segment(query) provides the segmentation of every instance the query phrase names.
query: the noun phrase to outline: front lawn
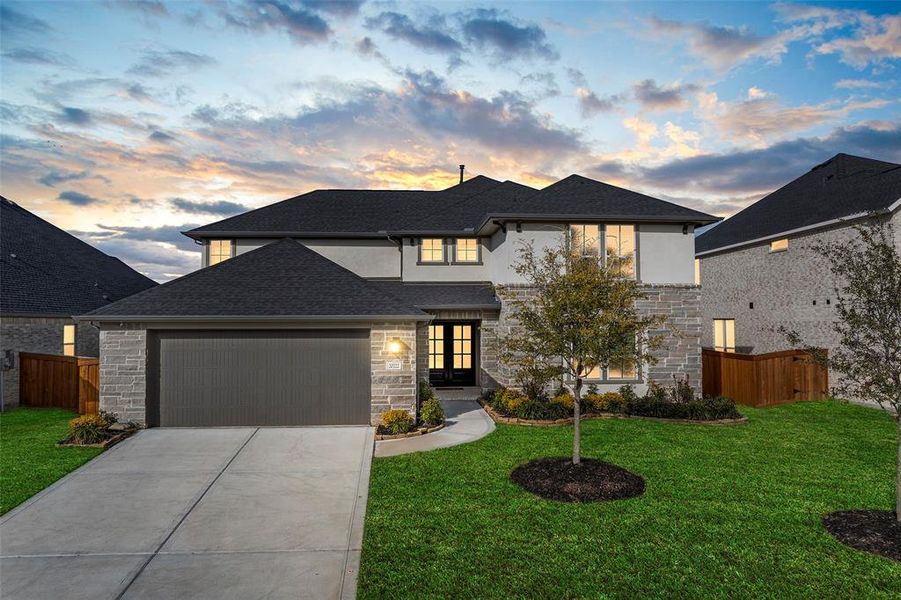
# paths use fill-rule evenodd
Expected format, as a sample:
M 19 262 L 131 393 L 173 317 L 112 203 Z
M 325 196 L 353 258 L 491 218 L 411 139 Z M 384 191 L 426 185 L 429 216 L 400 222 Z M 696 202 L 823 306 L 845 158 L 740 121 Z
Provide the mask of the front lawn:
M 5 513 L 68 473 L 102 452 L 97 448 L 56 448 L 55 444 L 67 436 L 67 422 L 78 414 L 58 409 L 19 408 L 0 415 L 0 514 Z
M 510 482 L 509 472 L 518 465 L 538 457 L 567 455 L 571 451 L 572 427 L 502 426 L 479 442 L 436 451 L 373 460 L 359 587 L 360 598 L 433 598 L 766 597 L 897 597 L 901 592 L 901 563 L 855 551 L 835 541 L 821 526 L 821 517 L 830 511 L 853 508 L 893 509 L 897 429 L 889 415 L 870 408 L 826 402 L 811 402 L 766 409 L 741 408 L 751 423 L 737 426 L 680 425 L 636 420 L 604 420 L 583 422 L 583 455 L 610 461 L 645 477 L 645 495 L 622 501 L 571 504 L 538 499 Z

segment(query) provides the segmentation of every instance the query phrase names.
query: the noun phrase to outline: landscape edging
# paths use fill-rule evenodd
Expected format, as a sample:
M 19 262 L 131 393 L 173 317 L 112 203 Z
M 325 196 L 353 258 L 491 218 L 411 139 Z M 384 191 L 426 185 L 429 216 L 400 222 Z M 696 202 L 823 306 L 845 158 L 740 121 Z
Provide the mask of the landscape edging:
M 636 419 L 679 424 L 722 425 L 735 425 L 746 424 L 749 419 L 745 416 L 735 419 L 702 420 L 656 417 L 610 413 L 592 413 L 581 416 L 579 420 L 622 419 Z M 497 423 L 501 424 L 546 427 L 573 424 L 575 417 L 570 417 L 553 420 L 531 420 L 502 416 L 489 405 L 480 399 L 479 402 L 488 415 Z
M 391 435 L 387 435 L 375 434 L 375 440 L 378 441 L 402 439 L 416 437 L 434 432 L 444 428 L 446 423 L 442 423 L 434 427 L 423 429 L 419 429 L 407 433 Z

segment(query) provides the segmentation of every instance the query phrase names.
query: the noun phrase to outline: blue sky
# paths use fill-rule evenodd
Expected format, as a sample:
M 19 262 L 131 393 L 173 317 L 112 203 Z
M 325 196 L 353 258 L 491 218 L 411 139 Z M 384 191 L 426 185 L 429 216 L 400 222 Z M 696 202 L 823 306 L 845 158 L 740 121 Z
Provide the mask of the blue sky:
M 897 3 L 757 3 L 426 2 L 293 0 L 210 2 L 137 2 L 0 2 L 0 148 L 0 192 L 161 282 L 198 267 L 197 248 L 179 231 L 320 187 L 441 188 L 454 183 L 459 162 L 475 173 L 541 186 L 575 172 L 726 217 L 840 151 L 901 163 L 898 69 L 901 52 L 901 16 Z

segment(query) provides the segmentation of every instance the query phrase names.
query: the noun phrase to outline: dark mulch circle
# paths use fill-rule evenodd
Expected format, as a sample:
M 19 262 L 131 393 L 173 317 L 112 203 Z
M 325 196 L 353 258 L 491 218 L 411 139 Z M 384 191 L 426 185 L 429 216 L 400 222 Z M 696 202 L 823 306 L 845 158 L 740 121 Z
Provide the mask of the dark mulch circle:
M 823 526 L 839 541 L 854 548 L 896 560 L 901 562 L 901 524 L 896 520 L 895 513 L 891 511 L 865 510 L 836 511 L 824 516 L 822 520 Z
M 616 465 L 594 459 L 582 459 L 581 465 L 573 465 L 571 458 L 544 458 L 531 461 L 514 469 L 511 475 L 512 481 L 532 493 L 546 499 L 568 502 L 580 502 L 623 499 L 641 495 L 645 489 L 645 482 L 642 477 Z

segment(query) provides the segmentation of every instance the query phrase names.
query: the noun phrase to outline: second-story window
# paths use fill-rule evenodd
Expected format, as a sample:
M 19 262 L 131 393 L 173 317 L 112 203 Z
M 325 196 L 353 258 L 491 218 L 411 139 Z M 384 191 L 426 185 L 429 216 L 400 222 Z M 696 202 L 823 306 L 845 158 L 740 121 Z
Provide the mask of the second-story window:
M 209 265 L 211 266 L 219 263 L 232 257 L 233 253 L 233 244 L 231 240 L 211 240 L 209 246 Z
M 599 234 L 600 230 L 598 224 L 574 224 L 569 226 L 570 247 L 574 255 L 581 257 L 591 257 L 600 258 Z
M 444 246 L 444 241 L 440 238 L 425 238 L 421 240 L 420 249 L 420 262 L 425 263 L 445 263 Z
M 475 263 L 479 262 L 479 250 L 478 239 L 474 238 L 458 238 L 455 243 L 455 249 L 454 262 L 459 263 Z
M 607 224 L 605 228 L 605 235 L 606 241 L 605 245 L 608 264 L 615 260 L 621 261 L 620 269 L 622 274 L 627 277 L 634 277 L 635 273 L 636 252 L 635 251 L 635 229 L 634 225 L 621 225 L 617 224 L 611 225 Z

